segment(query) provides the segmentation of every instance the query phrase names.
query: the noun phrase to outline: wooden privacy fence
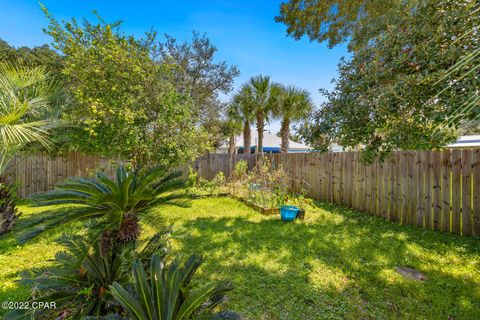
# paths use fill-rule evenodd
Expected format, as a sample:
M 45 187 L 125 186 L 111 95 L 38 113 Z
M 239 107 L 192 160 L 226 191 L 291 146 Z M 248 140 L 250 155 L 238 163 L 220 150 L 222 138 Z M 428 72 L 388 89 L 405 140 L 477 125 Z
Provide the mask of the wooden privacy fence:
M 471 150 L 463 149 L 438 151 L 406 151 L 396 152 L 383 162 L 377 161 L 370 165 L 363 165 L 357 152 L 329 153 L 268 154 L 264 156 L 276 166 L 281 165 L 289 174 L 293 188 L 297 191 L 303 190 L 311 198 L 338 204 L 373 214 L 395 222 L 465 235 L 480 235 L 480 149 Z M 239 155 L 234 158 L 223 153 L 199 158 L 194 162 L 201 176 L 211 179 L 220 170 L 228 176 L 239 159 L 247 159 L 251 168 L 255 163 L 255 155 Z
M 113 176 L 114 170 L 114 166 L 112 161 L 108 159 L 94 156 L 83 155 L 78 153 L 72 152 L 61 157 L 53 158 L 45 154 L 25 155 L 19 155 L 14 158 L 7 169 L 6 175 L 7 181 L 14 182 L 17 186 L 17 192 L 19 196 L 24 197 L 33 193 L 42 192 L 53 189 L 54 184 L 68 177 L 89 175 L 98 170 L 103 170 L 108 176 Z
M 423 151 L 408 151 L 396 152 L 382 163 L 378 161 L 368 166 L 360 162 L 359 154 L 354 152 L 329 153 L 268 154 L 264 156 L 271 161 L 274 166 L 281 166 L 288 172 L 293 189 L 297 191 L 305 191 L 307 195 L 315 199 L 338 204 L 370 213 L 395 222 L 465 235 L 480 235 L 480 149 L 472 150 Z M 100 169 L 113 176 L 113 161 L 103 158 L 70 153 L 63 157 L 53 159 L 41 154 L 27 157 L 16 157 L 7 172 L 8 180 L 17 182 L 19 195 L 23 196 L 52 189 L 55 183 L 67 177 L 87 175 L 96 169 Z M 219 154 L 211 154 L 197 159 L 190 165 L 199 172 L 199 176 L 210 179 L 221 171 L 228 177 L 238 161 L 245 160 L 251 170 L 257 164 L 256 155 L 241 154 L 237 155 Z M 183 167 L 186 176 L 188 172 L 188 165 Z

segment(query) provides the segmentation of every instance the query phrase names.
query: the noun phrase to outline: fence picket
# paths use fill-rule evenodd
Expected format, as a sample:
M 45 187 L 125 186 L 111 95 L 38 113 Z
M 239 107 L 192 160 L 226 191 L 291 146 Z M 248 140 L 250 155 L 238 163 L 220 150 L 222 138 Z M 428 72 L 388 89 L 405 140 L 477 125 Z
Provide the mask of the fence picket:
M 471 169 L 472 167 L 472 152 L 469 150 L 462 150 L 462 207 L 462 217 L 461 221 L 462 225 L 462 235 L 471 235 L 472 233 L 471 208 L 472 188 L 471 182 L 472 183 Z

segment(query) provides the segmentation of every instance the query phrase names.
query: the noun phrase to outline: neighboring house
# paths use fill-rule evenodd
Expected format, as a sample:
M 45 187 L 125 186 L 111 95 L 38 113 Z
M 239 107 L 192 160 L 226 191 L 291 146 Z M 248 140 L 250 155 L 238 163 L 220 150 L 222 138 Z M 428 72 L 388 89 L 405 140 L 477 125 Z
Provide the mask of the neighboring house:
M 463 136 L 459 136 L 456 142 L 450 144 L 445 147 L 448 148 L 480 148 L 480 135 L 467 135 Z
M 344 150 L 343 146 L 340 145 L 336 143 L 331 143 L 329 147 L 329 151 L 334 152 L 343 152 Z
M 281 153 L 281 138 L 267 131 L 263 134 L 263 153 Z M 307 145 L 290 140 L 288 152 L 290 153 L 299 152 L 308 152 L 313 151 L 313 148 L 307 146 Z M 251 143 L 251 152 L 254 153 L 257 147 L 258 138 L 256 131 L 252 130 Z M 236 136 L 235 139 L 237 151 L 239 153 L 243 153 L 243 136 Z M 227 152 L 229 146 L 223 145 L 219 148 L 218 152 Z

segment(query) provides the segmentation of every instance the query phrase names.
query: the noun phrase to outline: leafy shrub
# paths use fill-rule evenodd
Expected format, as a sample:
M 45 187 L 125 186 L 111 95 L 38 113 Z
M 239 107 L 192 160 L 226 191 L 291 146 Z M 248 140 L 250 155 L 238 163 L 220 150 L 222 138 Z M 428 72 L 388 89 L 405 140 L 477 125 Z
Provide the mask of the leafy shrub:
M 248 165 L 246 161 L 245 160 L 241 160 L 237 162 L 237 163 L 232 174 L 234 180 L 237 180 L 246 178 L 247 176 Z
M 218 172 L 212 180 L 209 180 L 202 177 L 198 177 L 198 173 L 194 171 L 190 175 L 193 182 L 194 178 L 196 182 L 194 187 L 190 187 L 190 191 L 198 195 L 217 195 L 221 193 L 226 193 L 226 181 L 225 176 L 223 172 Z M 188 184 L 192 185 L 191 183 Z M 190 181 L 190 176 L 189 179 Z
M 315 206 L 313 199 L 305 197 L 304 193 L 303 192 L 298 194 L 289 195 L 286 200 L 286 204 L 295 206 L 303 209 L 312 208 Z
M 187 183 L 188 183 L 188 187 L 193 191 L 197 190 L 196 189 L 198 178 L 198 172 L 196 171 L 191 167 L 189 167 L 189 173 Z

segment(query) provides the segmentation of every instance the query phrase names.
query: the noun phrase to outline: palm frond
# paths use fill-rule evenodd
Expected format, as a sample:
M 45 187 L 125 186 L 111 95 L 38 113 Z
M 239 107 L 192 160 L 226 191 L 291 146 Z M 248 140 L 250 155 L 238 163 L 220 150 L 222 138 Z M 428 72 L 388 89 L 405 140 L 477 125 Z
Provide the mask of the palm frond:
M 166 267 L 162 261 L 156 254 L 151 257 L 149 272 L 150 281 L 147 281 L 147 275 L 141 263 L 137 262 L 133 268 L 133 276 L 135 295 L 133 295 L 118 283 L 114 283 L 110 288 L 112 294 L 125 308 L 134 319 L 145 320 L 189 320 L 193 315 L 209 310 L 223 301 L 224 294 L 234 288 L 230 282 L 211 282 L 193 291 L 189 290 L 191 279 L 203 261 L 202 257 L 197 255 L 186 256 L 179 253 Z
M 134 216 L 138 218 L 143 215 L 148 215 L 148 211 L 155 206 L 164 205 L 172 205 L 184 207 L 189 205 L 189 195 L 182 192 L 175 192 L 185 186 L 184 182 L 179 179 L 181 172 L 169 172 L 166 167 L 157 167 L 148 169 L 143 172 L 135 172 L 127 169 L 123 166 L 119 166 L 116 172 L 116 179 L 111 179 L 102 172 L 97 173 L 94 178 L 77 177 L 67 179 L 57 184 L 54 190 L 45 193 L 35 194 L 30 197 L 35 206 L 42 206 L 64 204 L 74 204 L 84 208 L 82 212 L 79 211 L 54 215 L 45 214 L 36 221 L 31 221 L 23 226 L 28 227 L 34 227 L 34 231 L 29 233 L 28 239 L 46 230 L 69 221 L 89 219 L 108 219 L 110 226 L 115 225 L 114 230 L 120 230 L 123 219 Z

